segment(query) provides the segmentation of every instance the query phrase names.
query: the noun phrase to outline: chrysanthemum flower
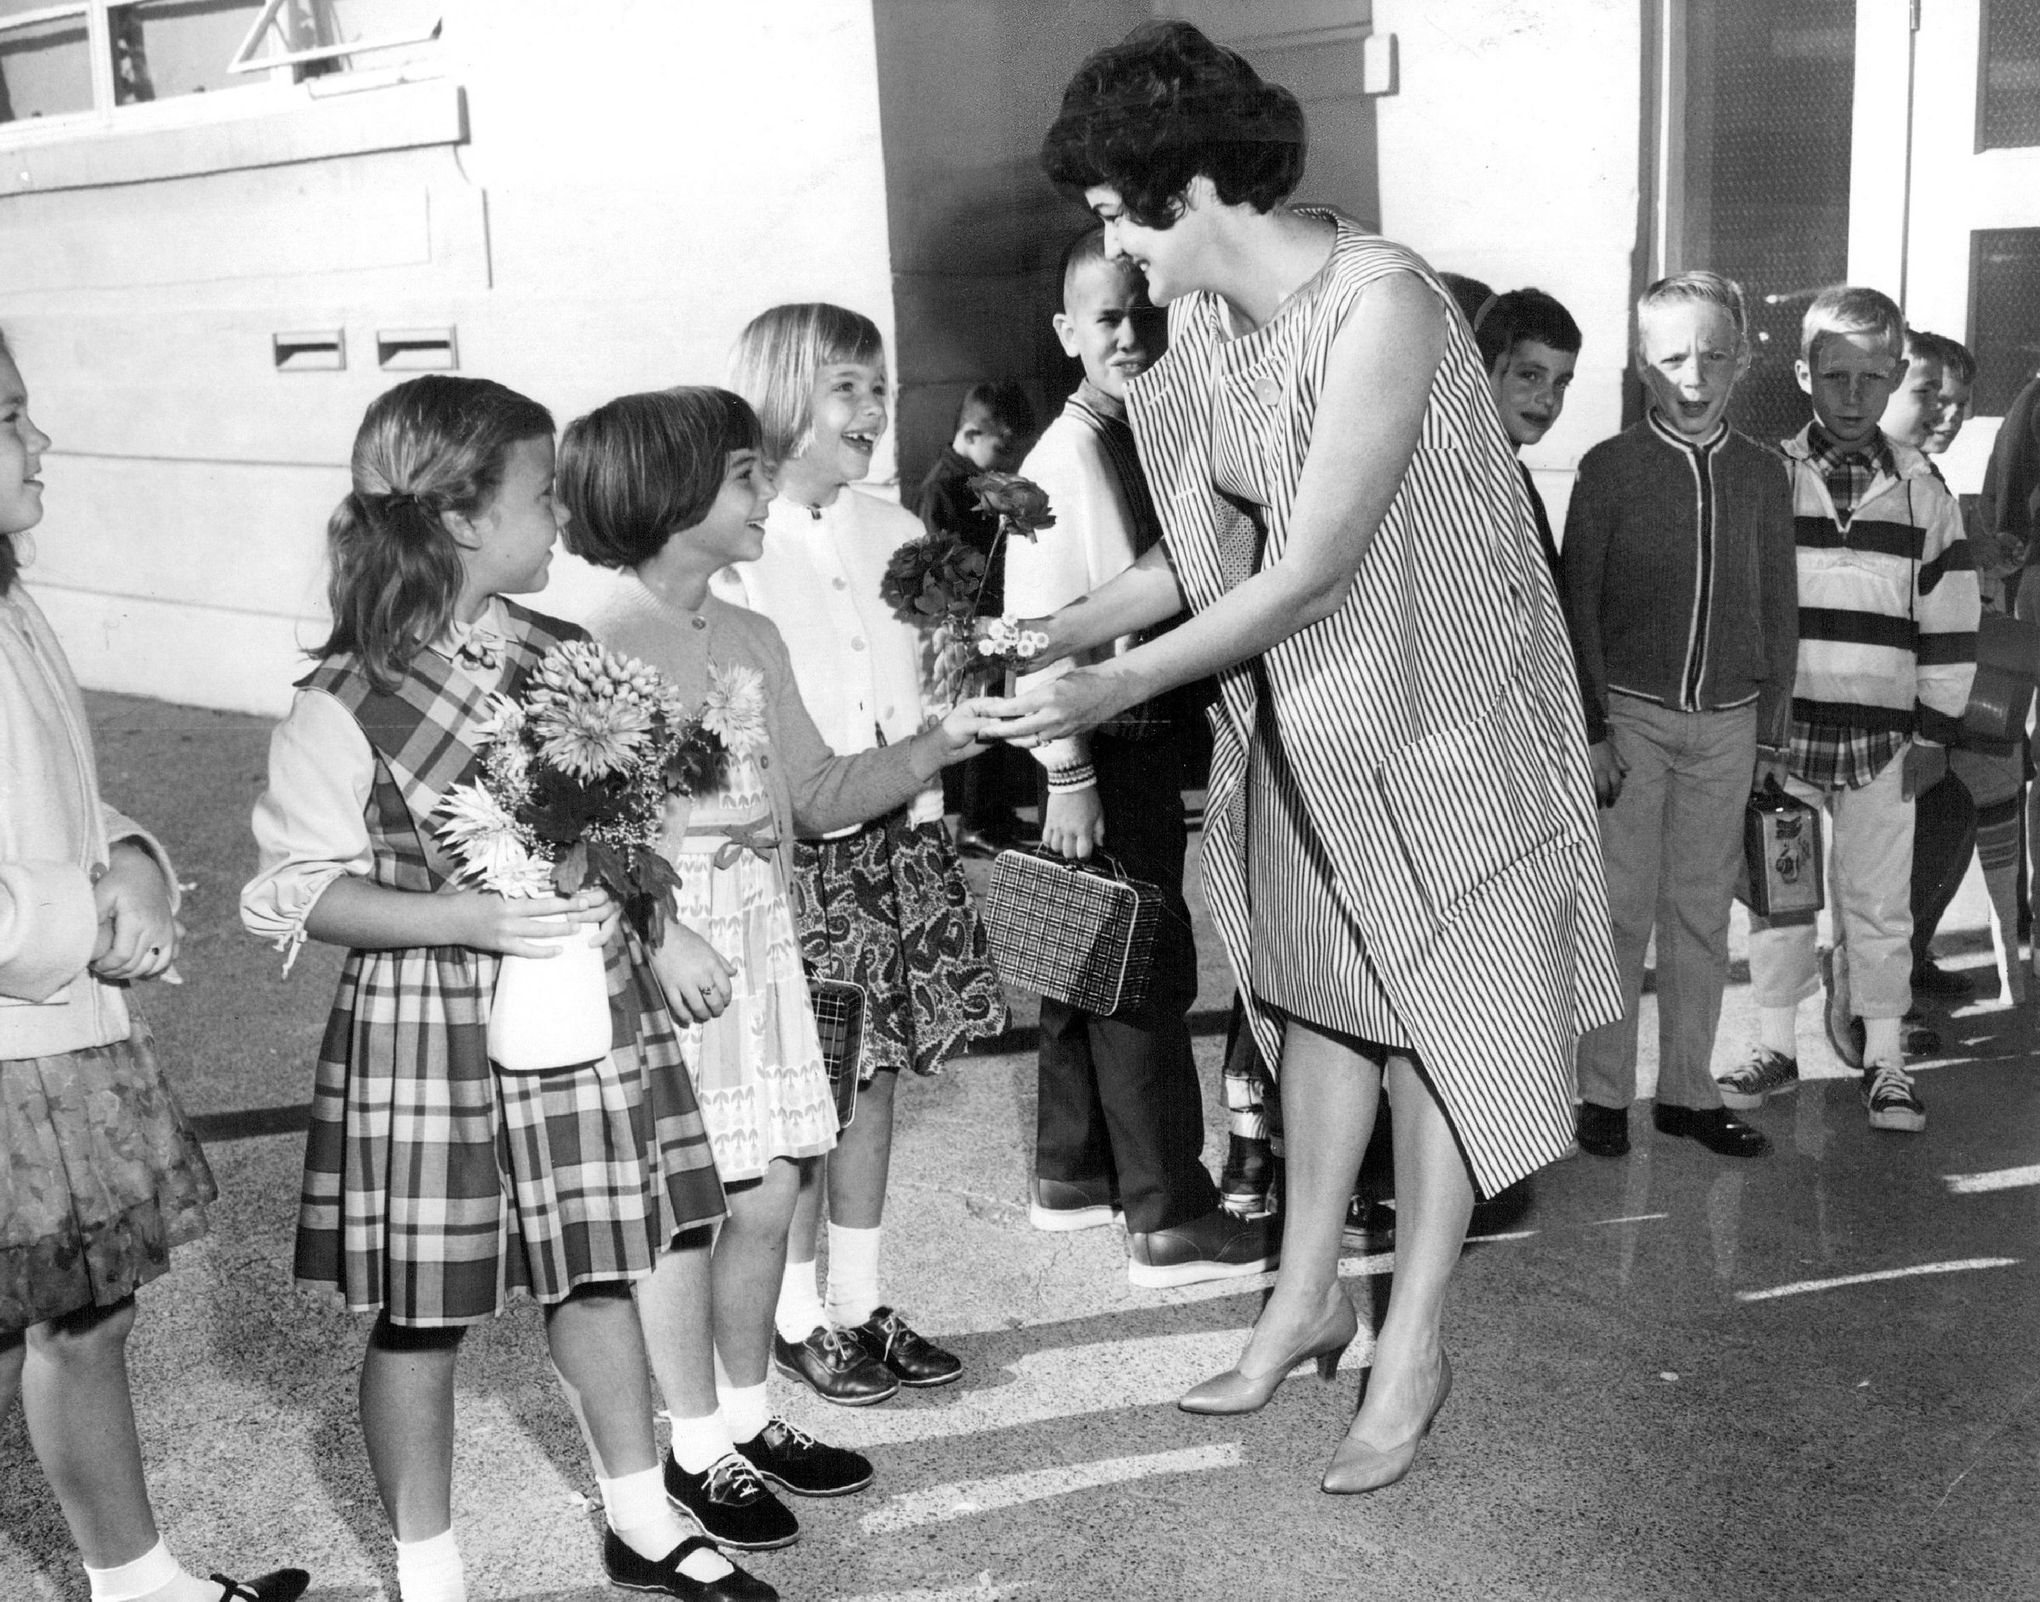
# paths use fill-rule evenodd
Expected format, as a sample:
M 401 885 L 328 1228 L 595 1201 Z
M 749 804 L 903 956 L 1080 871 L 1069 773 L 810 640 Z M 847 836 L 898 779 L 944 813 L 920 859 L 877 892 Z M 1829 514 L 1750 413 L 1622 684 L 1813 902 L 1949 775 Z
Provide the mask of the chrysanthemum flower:
M 561 770 L 584 780 L 599 779 L 627 768 L 635 759 L 651 732 L 651 711 L 637 702 L 611 697 L 594 699 L 564 698 L 533 709 L 530 728 L 539 739 L 539 756 Z
M 763 675 L 756 669 L 736 663 L 727 669 L 712 665 L 709 670 L 710 690 L 701 714 L 702 724 L 719 737 L 729 750 L 742 756 L 765 742 Z

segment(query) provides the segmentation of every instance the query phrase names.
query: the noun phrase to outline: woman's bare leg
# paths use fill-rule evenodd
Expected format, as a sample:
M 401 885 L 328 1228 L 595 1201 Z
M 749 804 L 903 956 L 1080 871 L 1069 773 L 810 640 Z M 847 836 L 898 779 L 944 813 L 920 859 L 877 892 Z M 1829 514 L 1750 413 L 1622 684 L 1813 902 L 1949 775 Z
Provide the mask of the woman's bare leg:
M 759 1183 L 731 1188 L 727 1194 L 729 1213 L 718 1233 L 712 1265 L 714 1347 L 732 1386 L 743 1388 L 766 1382 L 775 1312 L 788 1253 L 788 1238 L 801 1188 L 798 1166 L 790 1160 L 774 1159 Z
M 1284 1117 L 1285 1178 L 1282 1256 L 1275 1286 L 1238 1365 L 1242 1373 L 1260 1375 L 1283 1360 L 1323 1319 L 1337 1288 L 1344 1219 L 1371 1131 L 1380 1093 L 1381 1075 L 1372 1062 L 1348 1045 L 1292 1018 L 1285 1028 L 1279 1083 Z
M 454 1373 L 461 1330 L 412 1330 L 379 1322 L 364 1355 L 359 1394 L 362 1425 L 371 1468 L 386 1513 L 397 1540 L 414 1544 L 450 1530 L 454 1416 Z
M 1472 1181 L 1448 1122 L 1432 1090 L 1407 1057 L 1392 1056 L 1386 1078 L 1395 1113 L 1393 1129 L 1397 1207 L 1396 1259 L 1391 1293 L 1376 1345 L 1364 1403 L 1350 1433 L 1379 1448 L 1394 1447 L 1420 1428 L 1433 1403 L 1439 1383 L 1441 1322 L 1450 1279 L 1463 1249 L 1473 1203 Z

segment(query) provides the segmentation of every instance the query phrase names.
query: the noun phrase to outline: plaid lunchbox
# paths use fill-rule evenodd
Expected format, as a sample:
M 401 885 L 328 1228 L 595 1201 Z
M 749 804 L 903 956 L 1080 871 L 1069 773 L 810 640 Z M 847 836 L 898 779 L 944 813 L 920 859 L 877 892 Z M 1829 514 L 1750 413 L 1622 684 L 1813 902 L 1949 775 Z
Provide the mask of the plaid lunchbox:
M 1003 979 L 1095 1015 L 1108 1015 L 1137 1008 L 1145 999 L 1163 897 L 1155 886 L 1132 878 L 1104 852 L 1081 862 L 1039 848 L 1002 850 L 993 864 L 983 918 L 994 963 Z
M 809 977 L 809 988 L 825 1068 L 831 1083 L 840 1129 L 850 1126 L 855 1114 L 866 1017 L 865 989 L 855 982 Z

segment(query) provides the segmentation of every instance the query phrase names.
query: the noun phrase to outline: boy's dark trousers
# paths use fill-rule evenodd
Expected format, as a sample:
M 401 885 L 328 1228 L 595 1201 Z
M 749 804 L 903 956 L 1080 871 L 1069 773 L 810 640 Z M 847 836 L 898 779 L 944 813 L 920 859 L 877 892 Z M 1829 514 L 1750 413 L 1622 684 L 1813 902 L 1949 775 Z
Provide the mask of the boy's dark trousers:
M 1181 734 L 1173 729 L 1136 741 L 1094 733 L 1091 751 L 1105 823 L 1104 849 L 1131 875 L 1160 887 L 1165 897 L 1147 998 L 1136 1012 L 1101 1018 L 1044 997 L 1040 1008 L 1036 1172 L 1039 1178 L 1089 1185 L 1114 1180 L 1128 1232 L 1149 1233 L 1200 1218 L 1218 1206 L 1218 1192 L 1202 1161 L 1204 1122 L 1201 1089 L 1192 1055 L 1187 1016 L 1197 988 L 1195 952 L 1181 886 L 1187 834 L 1181 802 L 1183 754 Z

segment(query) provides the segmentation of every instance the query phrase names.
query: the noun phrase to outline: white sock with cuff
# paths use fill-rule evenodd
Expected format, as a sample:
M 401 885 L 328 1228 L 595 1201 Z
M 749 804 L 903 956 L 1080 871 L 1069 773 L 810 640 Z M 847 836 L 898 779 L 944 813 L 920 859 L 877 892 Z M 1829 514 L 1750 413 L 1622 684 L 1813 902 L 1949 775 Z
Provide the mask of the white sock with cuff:
M 811 1257 L 805 1261 L 788 1260 L 783 1271 L 782 1284 L 775 1312 L 775 1326 L 779 1335 L 791 1344 L 798 1344 L 828 1321 L 818 1289 L 816 1262 Z
M 1760 1008 L 1759 1029 L 1760 1048 L 1796 1061 L 1797 1053 L 1796 1023 L 1798 1010 L 1796 1006 Z
M 767 1381 L 761 1381 L 752 1386 L 719 1388 L 720 1415 L 727 1425 L 730 1438 L 737 1443 L 746 1443 L 755 1439 L 771 1420 Z
M 454 1533 L 449 1529 L 435 1536 L 412 1542 L 395 1540 L 398 1587 L 403 1602 L 466 1602 L 464 1568 Z
M 883 1226 L 861 1229 L 843 1227 L 832 1222 L 827 1225 L 829 1259 L 826 1310 L 831 1323 L 847 1327 L 861 1324 L 868 1320 L 880 1304 L 879 1265 Z

